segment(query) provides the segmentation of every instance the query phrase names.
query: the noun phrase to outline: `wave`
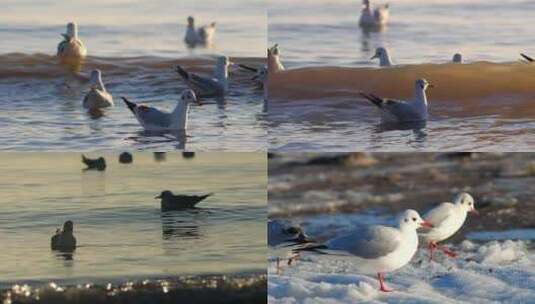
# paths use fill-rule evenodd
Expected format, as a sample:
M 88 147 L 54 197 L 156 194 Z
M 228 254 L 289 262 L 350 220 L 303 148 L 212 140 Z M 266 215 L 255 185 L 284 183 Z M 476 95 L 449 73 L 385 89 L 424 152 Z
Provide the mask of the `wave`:
M 506 109 L 512 107 L 518 112 L 535 116 L 535 65 L 519 63 L 499 63 L 477 62 L 468 64 L 428 64 L 399 66 L 388 68 L 313 67 L 302 68 L 284 71 L 270 76 L 269 83 L 269 98 L 275 105 L 295 101 L 313 100 L 317 103 L 332 103 L 347 99 L 355 99 L 359 91 L 369 92 L 380 96 L 403 99 L 412 97 L 414 79 L 425 78 L 436 87 L 428 89 L 428 98 L 432 104 L 441 105 L 461 104 L 465 110 L 470 110 L 465 107 L 473 107 L 473 111 L 489 114 L 495 112 L 495 107 Z M 493 109 L 486 109 L 481 107 L 481 103 L 491 105 Z

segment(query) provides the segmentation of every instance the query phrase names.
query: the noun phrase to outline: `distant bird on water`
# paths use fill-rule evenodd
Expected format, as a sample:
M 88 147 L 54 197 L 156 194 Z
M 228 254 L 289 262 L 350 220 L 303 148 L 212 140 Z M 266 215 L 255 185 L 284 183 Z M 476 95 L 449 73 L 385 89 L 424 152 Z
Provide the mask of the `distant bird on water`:
M 369 0 L 363 0 L 363 8 L 361 12 L 360 20 L 359 21 L 359 25 L 364 28 L 376 27 L 380 27 L 384 26 L 388 22 L 389 16 L 389 5 L 387 4 L 380 6 L 375 7 L 375 9 L 372 9 L 371 5 Z
M 68 251 L 74 251 L 76 248 L 76 239 L 73 234 L 73 222 L 69 220 L 65 222 L 62 229 L 57 229 L 55 235 L 51 239 L 51 250 Z
M 131 153 L 127 152 L 124 152 L 119 155 L 119 162 L 123 164 L 128 164 L 133 162 L 133 157 Z
M 78 31 L 77 24 L 73 22 L 67 23 L 67 31 L 65 34 L 61 34 L 65 39 L 59 43 L 57 49 L 57 55 L 60 59 L 61 62 L 69 64 L 76 64 L 81 62 L 85 58 L 87 54 L 87 50 L 83 43 L 78 37 Z
M 82 162 L 88 167 L 84 170 L 93 170 L 104 171 L 106 168 L 106 162 L 104 158 L 102 157 L 100 157 L 96 159 L 91 159 L 82 154 Z
M 174 195 L 170 190 L 165 190 L 159 195 L 154 198 L 161 199 L 161 207 L 162 211 L 176 210 L 180 210 L 184 209 L 193 208 L 200 202 L 213 195 L 213 192 L 205 195 L 196 196 L 198 195 Z
M 111 94 L 107 91 L 103 83 L 102 78 L 102 74 L 100 70 L 96 69 L 92 71 L 90 79 L 91 87 L 89 92 L 85 96 L 83 100 L 83 107 L 91 110 L 104 108 L 114 106 L 113 98 Z
M 216 23 L 214 22 L 196 29 L 195 26 L 195 21 L 193 17 L 189 16 L 187 20 L 188 22 L 186 33 L 184 40 L 188 47 L 195 47 L 199 45 L 204 46 L 210 46 L 212 43 L 213 37 L 215 34 L 216 27 Z

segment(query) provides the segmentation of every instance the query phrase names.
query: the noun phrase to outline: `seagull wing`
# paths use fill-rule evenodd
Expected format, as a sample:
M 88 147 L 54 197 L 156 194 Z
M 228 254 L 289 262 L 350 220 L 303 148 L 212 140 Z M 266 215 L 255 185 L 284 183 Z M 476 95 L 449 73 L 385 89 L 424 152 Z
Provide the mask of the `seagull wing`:
M 451 216 L 453 215 L 453 211 L 454 205 L 450 203 L 443 203 L 432 209 L 425 214 L 423 218 L 428 222 L 432 224 L 434 227 L 438 227 L 446 220 Z
M 371 226 L 371 227 L 342 236 L 331 240 L 325 244 L 328 250 L 344 251 L 348 253 L 362 258 L 371 259 L 379 258 L 393 252 L 400 244 L 400 234 L 398 230 L 394 228 L 383 226 Z
M 529 56 L 522 53 L 520 55 L 526 60 L 529 62 L 534 62 L 535 60 L 535 59 Z
M 216 79 L 206 77 L 202 77 L 192 73 L 186 71 L 178 65 L 176 68 L 177 73 L 181 76 L 189 87 L 196 92 L 199 96 L 204 97 L 216 95 L 224 90 L 223 89 Z

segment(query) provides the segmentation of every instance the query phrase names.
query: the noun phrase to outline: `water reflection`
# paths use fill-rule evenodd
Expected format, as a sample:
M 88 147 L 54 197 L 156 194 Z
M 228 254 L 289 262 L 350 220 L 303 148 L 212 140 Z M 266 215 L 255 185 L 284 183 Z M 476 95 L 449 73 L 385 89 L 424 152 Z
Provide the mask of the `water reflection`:
M 161 213 L 162 235 L 162 240 L 183 239 L 198 239 L 202 237 L 202 230 L 200 227 L 209 213 L 206 209 L 194 208 L 193 209 L 174 211 L 166 211 Z

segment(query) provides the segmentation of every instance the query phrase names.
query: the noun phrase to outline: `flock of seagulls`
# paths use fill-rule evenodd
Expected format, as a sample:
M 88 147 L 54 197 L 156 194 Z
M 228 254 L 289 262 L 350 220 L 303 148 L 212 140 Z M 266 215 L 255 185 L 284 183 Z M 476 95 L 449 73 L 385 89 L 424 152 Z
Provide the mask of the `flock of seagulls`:
M 292 252 L 299 255 L 304 254 L 316 254 L 329 256 L 335 259 L 350 259 L 357 267 L 360 272 L 368 274 L 372 273 L 376 274 L 379 282 L 379 290 L 385 292 L 391 291 L 384 285 L 384 273 L 395 271 L 411 261 L 418 249 L 420 236 L 423 239 L 429 251 L 429 258 L 432 259 L 434 249 L 440 249 L 449 257 L 456 257 L 455 253 L 447 248 L 437 244 L 447 239 L 457 232 L 465 222 L 468 212 L 476 213 L 474 199 L 469 193 L 459 193 L 455 199 L 454 203 L 443 203 L 430 210 L 421 218 L 417 211 L 411 209 L 404 211 L 398 220 L 396 227 L 377 225 L 370 226 L 345 234 L 336 236 L 324 242 L 318 242 L 305 235 L 300 228 L 292 228 L 281 224 L 273 225 L 268 231 L 268 243 L 272 246 L 278 246 L 284 248 L 293 247 Z M 428 228 L 418 236 L 417 228 Z M 294 233 L 289 233 L 290 229 Z
M 195 208 L 198 203 L 214 195 L 214 193 L 210 193 L 202 195 L 175 195 L 171 190 L 164 190 L 158 196 L 154 197 L 161 200 L 161 211 L 164 212 L 185 210 Z M 72 253 L 76 248 L 76 239 L 73 233 L 73 223 L 71 220 L 67 220 L 64 224 L 62 229 L 57 229 L 55 233 L 51 238 L 50 242 L 51 246 L 51 250 L 63 253 Z M 91 159 L 82 154 L 82 162 L 88 167 L 83 170 L 93 170 L 104 171 L 106 168 L 106 162 L 103 156 L 93 159 Z M 133 158 L 131 154 L 127 152 L 122 152 L 119 157 L 119 162 L 125 164 L 129 164 L 133 162 Z M 195 154 L 192 152 L 183 152 L 183 159 L 192 158 Z M 160 159 L 162 154 L 160 153 L 155 153 L 155 158 Z

